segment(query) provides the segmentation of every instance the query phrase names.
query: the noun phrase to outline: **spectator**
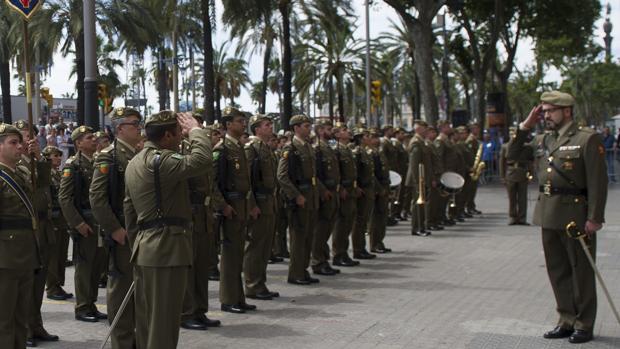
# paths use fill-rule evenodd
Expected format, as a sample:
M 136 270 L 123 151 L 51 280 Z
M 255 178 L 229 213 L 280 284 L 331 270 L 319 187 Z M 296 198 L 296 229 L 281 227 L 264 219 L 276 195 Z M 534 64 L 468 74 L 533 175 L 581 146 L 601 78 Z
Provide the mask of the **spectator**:
M 482 160 L 485 164 L 484 177 L 485 182 L 488 182 L 490 179 L 496 166 L 497 161 L 498 145 L 496 139 L 493 139 L 488 131 L 485 131 L 483 135 L 483 141 L 482 143 L 483 147 Z
M 606 159 L 608 171 L 608 176 L 610 181 L 616 182 L 615 175 L 615 162 L 614 160 L 617 147 L 616 146 L 616 141 L 610 131 L 610 127 L 605 127 L 603 130 L 603 143 L 605 148 L 606 154 Z

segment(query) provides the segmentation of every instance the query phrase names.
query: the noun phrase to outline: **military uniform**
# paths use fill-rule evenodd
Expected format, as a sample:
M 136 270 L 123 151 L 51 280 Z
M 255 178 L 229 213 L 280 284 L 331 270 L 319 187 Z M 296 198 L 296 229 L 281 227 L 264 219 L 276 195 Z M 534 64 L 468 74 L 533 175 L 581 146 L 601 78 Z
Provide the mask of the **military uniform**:
M 477 193 L 478 184 L 478 180 L 474 180 L 470 178 L 470 182 L 468 188 L 467 196 L 465 204 L 465 208 L 469 214 L 480 213 L 476 208 L 475 201 L 475 197 Z M 477 170 L 473 168 L 473 167 L 480 145 L 479 141 L 473 133 L 471 132 L 465 141 L 465 143 L 470 153 L 472 154 L 474 162 L 472 162 L 472 171 Z M 482 161 L 481 157 L 478 161 Z
M 307 270 L 309 266 L 313 237 L 313 226 L 319 206 L 319 198 L 316 174 L 316 161 L 314 152 L 310 143 L 294 135 L 291 142 L 283 147 L 283 153 L 278 165 L 278 179 L 287 204 L 289 220 L 290 244 L 290 260 L 288 276 L 288 281 L 291 283 L 304 285 L 316 280 L 311 278 Z M 289 123 L 292 126 L 310 122 L 310 119 L 302 114 L 292 117 Z M 305 202 L 303 207 L 298 206 L 295 201 L 299 195 L 303 195 Z
M 287 205 L 285 195 L 281 190 L 279 182 L 276 183 L 278 188 L 276 193 L 277 207 L 275 234 L 273 246 L 273 255 L 277 257 L 286 258 L 290 257 L 287 240 L 288 226 L 288 222 Z M 279 163 L 282 156 L 282 151 L 278 149 L 275 153 L 277 163 Z
M 256 136 L 252 141 L 245 146 L 245 153 L 250 168 L 252 188 L 252 194 L 260 211 L 258 218 L 250 222 L 248 229 L 248 241 L 245 247 L 243 266 L 243 272 L 245 280 L 245 291 L 247 296 L 264 299 L 269 299 L 280 294 L 270 292 L 266 285 L 266 275 L 268 262 L 271 255 L 275 230 L 277 207 L 276 193 L 277 189 L 277 161 L 275 155 L 268 145 Z M 264 121 L 272 121 L 269 117 L 262 115 L 256 115 L 251 118 L 251 127 L 260 125 Z
M 346 191 L 346 198 L 340 197 L 340 203 L 335 226 L 332 238 L 332 244 L 333 264 L 341 266 L 351 266 L 355 265 L 348 254 L 349 242 L 349 238 L 351 235 L 356 215 L 358 190 L 357 185 L 357 168 L 355 159 L 352 150 L 348 145 L 338 142 L 335 148 L 336 154 L 338 160 L 340 175 L 340 183 L 341 191 Z
M 394 170 L 400 175 L 402 180 L 401 184 L 398 189 L 397 195 L 397 200 L 398 204 L 394 206 L 394 214 L 402 220 L 406 217 L 408 213 L 405 209 L 408 205 L 406 203 L 411 200 L 410 193 L 411 195 L 411 191 L 407 189 L 404 184 L 404 180 L 406 176 L 408 168 L 409 155 L 406 149 L 404 144 L 395 138 L 391 140 L 396 150 L 396 166 Z
M 353 154 L 357 170 L 357 184 L 360 190 L 360 194 L 356 203 L 356 216 L 352 234 L 352 243 L 354 258 L 361 259 L 371 259 L 377 256 L 369 253 L 366 248 L 366 235 L 369 225 L 369 220 L 375 203 L 376 187 L 375 169 L 374 160 L 372 156 L 372 149 L 359 143 L 353 150 Z M 356 137 L 368 132 L 364 129 L 356 129 L 354 135 Z
M 428 188 L 427 221 L 428 229 L 435 230 L 442 230 L 440 226 L 443 219 L 440 209 L 441 205 L 441 197 L 437 185 L 444 170 L 443 170 L 438 150 L 435 146 L 433 142 L 428 139 L 427 138 L 425 146 L 430 157 L 430 168 L 427 172 L 431 184 Z M 435 182 L 435 186 L 431 185 Z
M 603 224 L 607 194 L 607 175 L 605 159 L 605 151 L 601 138 L 593 129 L 579 127 L 574 121 L 568 121 L 559 130 L 537 135 L 531 143 L 525 143 L 529 130 L 520 128 L 507 150 L 507 158 L 518 158 L 527 146 L 534 152 L 540 191 L 534 213 L 534 224 L 541 226 L 543 245 L 549 278 L 555 295 L 559 317 L 558 328 L 580 330 L 591 336 L 595 321 L 597 304 L 594 272 L 578 240 L 566 236 L 566 226 L 573 221 L 582 232 L 587 220 Z M 553 106 L 570 107 L 574 102 L 572 96 L 556 91 L 543 93 L 540 100 Z M 594 234 L 587 240 L 592 257 L 596 255 L 596 238 Z
M 385 154 L 383 147 L 373 149 L 372 153 L 375 181 L 376 179 L 374 209 L 370 220 L 369 229 L 369 240 L 371 252 L 383 253 L 392 251 L 386 248 L 383 242 L 386 234 L 386 229 L 388 221 L 389 211 L 390 183 L 390 178 L 389 174 L 390 168 L 389 160 Z
M 250 168 L 243 145 L 239 141 L 226 133 L 226 137 L 214 147 L 214 166 L 216 187 L 214 191 L 214 208 L 219 211 L 224 209 L 225 205 L 230 205 L 235 211 L 231 218 L 222 218 L 222 236 L 220 273 L 220 283 L 219 294 L 223 310 L 234 306 L 244 311 L 243 306 L 246 304 L 242 277 L 244 252 L 247 235 L 247 228 L 249 221 L 249 212 L 256 205 L 251 190 Z M 246 116 L 233 108 L 226 108 L 223 115 L 227 118 Z
M 59 200 L 64 217 L 71 228 L 75 229 L 82 224 L 87 224 L 94 231 L 89 236 L 83 236 L 76 231 L 73 234 L 74 243 L 75 279 L 76 304 L 75 309 L 76 317 L 81 318 L 87 315 L 93 321 L 105 318 L 104 314 L 99 313 L 95 305 L 98 293 L 98 286 L 102 265 L 105 261 L 105 252 L 100 243 L 98 226 L 92 213 L 89 198 L 89 190 L 93 174 L 93 160 L 79 150 L 75 155 L 69 158 L 65 164 L 59 192 Z M 74 142 L 78 137 L 93 132 L 89 127 L 82 126 L 73 131 L 72 138 Z
M 435 139 L 434 144 L 435 149 L 438 159 L 438 164 L 439 172 L 450 172 L 459 173 L 458 165 L 461 160 L 458 155 L 458 154 L 454 148 L 455 146 L 446 134 L 442 133 Z M 447 215 L 448 203 L 453 199 L 449 196 L 440 196 L 437 211 L 438 218 L 441 222 L 449 224 L 455 223 Z
M 392 129 L 392 126 L 384 126 L 382 131 L 383 131 L 384 136 L 380 138 L 380 144 L 379 148 L 385 159 L 387 165 L 388 177 L 389 179 L 389 171 L 397 171 L 398 167 L 398 151 L 390 138 L 386 136 L 386 131 Z M 400 212 L 400 207 L 398 204 L 394 205 L 394 201 L 390 201 L 389 189 L 388 190 L 388 196 L 386 199 L 388 203 L 388 213 L 387 211 L 388 218 L 386 218 L 386 224 L 395 225 L 398 221 L 398 217 Z
M 420 195 L 420 183 L 419 185 L 420 175 L 419 170 L 421 164 L 424 168 L 425 182 L 428 181 L 430 166 L 430 151 L 427 147 L 424 140 L 420 135 L 416 134 L 412 140 L 409 161 L 409 167 L 406 178 L 405 185 L 412 191 L 412 218 L 411 223 L 412 231 L 412 235 L 428 235 L 426 228 L 426 201 L 421 206 L 417 202 Z M 426 190 L 426 183 L 424 183 L 425 188 Z
M 506 154 L 508 149 L 509 143 L 502 145 L 500 152 L 499 166 L 500 176 L 505 181 L 509 202 L 509 209 L 510 225 L 519 224 L 526 224 L 527 211 L 528 170 L 533 159 L 533 154 L 531 148 L 524 148 L 515 158 L 507 159 Z
M 18 165 L 14 169 L 0 162 L 0 218 L 0 300 L 0 348 L 22 348 L 26 347 L 27 328 L 33 295 L 34 270 L 41 268 L 41 260 L 38 252 L 37 239 L 35 234 L 37 217 L 33 202 L 34 192 L 28 170 Z M 0 136 L 18 135 L 21 140 L 21 134 L 14 126 L 6 124 L 0 124 Z M 46 168 L 40 167 L 39 172 L 43 173 Z
M 341 174 L 336 153 L 329 145 L 326 141 L 319 139 L 314 148 L 316 159 L 317 172 L 319 193 L 321 197 L 318 214 L 318 218 L 314 227 L 314 234 L 311 257 L 312 258 L 311 265 L 315 273 L 323 275 L 335 275 L 338 271 L 329 266 L 330 252 L 328 241 L 334 228 L 339 206 L 339 197 Z M 325 199 L 325 195 L 328 191 L 331 195 L 330 199 Z
M 137 153 L 134 147 L 117 137 L 113 143 L 99 152 L 95 159 L 93 176 L 90 188 L 89 200 L 94 218 L 99 224 L 104 233 L 105 244 L 109 252 L 109 256 L 107 268 L 109 276 L 107 287 L 106 301 L 110 325 L 116 316 L 121 304 L 133 281 L 133 267 L 130 262 L 132 240 L 135 236 L 128 237 L 122 245 L 113 240 L 111 234 L 120 229 L 125 229 L 125 219 L 123 209 L 123 203 L 125 191 L 125 173 L 128 163 Z M 135 331 L 134 302 L 131 298 L 111 335 L 112 348 L 131 348 L 135 346 Z M 110 115 L 110 120 L 121 120 L 130 116 L 136 116 L 140 121 L 141 117 L 138 111 L 130 108 L 116 108 Z
M 473 187 L 473 181 L 471 178 L 471 171 L 474 163 L 475 155 L 473 148 L 468 145 L 464 139 L 455 144 L 455 148 L 460 158 L 459 168 L 459 172 L 465 181 L 463 188 L 456 196 L 456 201 L 455 214 L 458 220 L 461 221 L 468 215 L 465 211 L 467 202 L 471 195 Z M 459 126 L 456 130 L 461 133 L 467 132 L 465 126 Z
M 135 237 L 132 249 L 131 261 L 135 267 L 134 272 L 136 312 L 136 340 L 137 348 L 174 348 L 177 344 L 182 308 L 189 269 L 193 262 L 191 220 L 191 206 L 187 179 L 206 173 L 211 165 L 212 156 L 209 147 L 210 142 L 206 131 L 194 127 L 189 133 L 191 148 L 190 155 L 183 155 L 171 150 L 160 148 L 156 143 L 149 141 L 145 142 L 144 149 L 130 161 L 125 172 L 126 192 L 124 203 L 125 219 L 129 235 Z M 145 129 L 177 124 L 176 115 L 170 111 L 163 111 L 146 118 Z

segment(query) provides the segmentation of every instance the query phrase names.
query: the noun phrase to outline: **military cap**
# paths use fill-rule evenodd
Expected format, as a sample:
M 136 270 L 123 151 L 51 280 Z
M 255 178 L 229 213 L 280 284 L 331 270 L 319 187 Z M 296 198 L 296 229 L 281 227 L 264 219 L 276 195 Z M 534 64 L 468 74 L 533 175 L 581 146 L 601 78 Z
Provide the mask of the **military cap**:
M 441 127 L 446 125 L 450 126 L 450 121 L 448 120 L 438 120 L 437 123 L 437 127 Z
M 393 129 L 393 126 L 391 125 L 384 125 L 381 129 L 381 131 L 385 131 L 391 129 Z
M 420 125 L 418 126 L 428 127 L 428 123 L 423 120 L 419 119 L 417 119 L 413 121 L 414 125 Z
M 365 128 L 361 126 L 357 127 L 353 130 L 353 136 L 356 137 L 361 136 L 368 133 L 369 131 Z
M 510 126 L 512 127 L 509 127 L 509 132 L 512 133 L 516 133 L 518 128 L 514 126 Z
M 112 110 L 108 115 L 111 121 L 112 120 L 116 120 L 125 118 L 131 116 L 136 116 L 139 120 L 143 119 L 139 111 L 133 108 L 129 107 L 117 107 Z
M 295 125 L 297 125 L 305 123 L 312 123 L 312 121 L 308 116 L 300 114 L 301 115 L 296 115 L 290 118 L 292 119 L 289 120 L 289 124 L 292 128 Z
M 145 123 L 145 127 L 152 126 L 160 126 L 176 124 L 178 122 L 176 113 L 170 110 L 164 110 L 157 113 L 151 115 L 146 119 Z
M 110 136 L 106 133 L 102 131 L 98 131 L 94 133 L 95 139 L 106 138 L 110 139 Z
M 261 121 L 272 121 L 272 118 L 267 115 L 263 114 L 256 114 L 251 117 L 249 123 L 250 128 L 252 129 L 260 124 Z
M 460 133 L 465 133 L 469 131 L 467 127 L 463 125 L 456 127 L 456 131 Z
M 0 136 L 7 136 L 11 134 L 13 134 L 19 136 L 21 142 L 23 139 L 23 137 L 19 129 L 14 126 L 10 124 L 0 123 Z
M 558 91 L 549 91 L 542 93 L 541 98 L 540 97 L 541 102 L 550 104 L 562 107 L 569 107 L 573 106 L 575 102 L 574 98 L 570 94 Z
M 245 114 L 235 107 L 227 106 L 222 111 L 222 120 L 225 121 L 230 121 L 235 117 L 241 117 L 245 118 L 246 116 Z
M 15 127 L 20 131 L 28 131 L 28 122 L 24 120 L 20 120 L 13 123 L 14 128 Z M 38 129 L 34 124 L 33 126 L 33 131 L 35 135 L 38 134 Z
M 369 134 L 374 137 L 378 137 L 381 136 L 381 132 L 376 128 L 374 127 L 372 127 L 368 129 Z
M 93 133 L 93 129 L 91 127 L 85 126 L 80 126 L 73 130 L 72 134 L 71 132 L 71 137 L 72 141 L 76 141 L 78 139 L 82 136 L 89 133 Z
M 395 127 L 394 130 L 395 133 L 402 132 L 407 132 L 401 127 Z
M 335 122 L 333 127 L 338 129 L 342 129 L 347 128 L 347 127 L 346 123 L 340 122 L 342 121 L 339 121 Z
M 204 123 L 204 118 L 202 113 L 197 111 L 193 111 L 195 112 L 192 112 L 192 116 L 202 125 L 203 121 Z
M 58 147 L 54 146 L 46 146 L 42 151 L 42 155 L 47 158 L 48 158 L 53 154 L 55 153 L 62 156 L 63 154 L 63 153 Z
M 429 130 L 431 130 L 437 132 L 437 128 L 435 126 L 431 125 L 430 125 L 426 128 Z

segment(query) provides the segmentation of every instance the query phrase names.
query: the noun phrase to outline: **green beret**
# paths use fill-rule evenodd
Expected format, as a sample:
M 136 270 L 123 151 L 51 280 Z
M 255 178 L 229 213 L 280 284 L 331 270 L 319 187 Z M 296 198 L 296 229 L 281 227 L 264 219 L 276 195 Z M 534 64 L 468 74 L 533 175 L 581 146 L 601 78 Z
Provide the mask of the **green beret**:
M 412 122 L 414 123 L 412 124 L 421 126 L 425 127 L 428 127 L 428 123 L 423 120 L 419 119 L 417 119 Z
M 229 107 L 225 107 L 222 111 L 222 120 L 225 121 L 230 121 L 235 117 L 241 117 L 245 118 L 246 116 L 245 114 L 238 109 L 234 107 L 228 106 Z
M 170 110 L 164 110 L 157 113 L 151 115 L 146 119 L 145 123 L 145 127 L 152 126 L 161 126 L 168 125 L 177 124 L 177 117 L 176 113 Z
M 542 93 L 541 98 L 540 97 L 541 102 L 550 104 L 563 107 L 569 107 L 573 106 L 575 102 L 574 98 L 570 94 L 558 91 L 549 91 Z
M 114 120 L 123 119 L 130 116 L 136 116 L 141 121 L 142 117 L 139 111 L 133 108 L 129 107 L 117 107 L 112 110 L 107 116 L 111 119 L 109 120 Z
M 29 131 L 28 125 L 29 125 L 27 121 L 23 120 L 20 120 L 13 123 L 14 128 L 15 127 L 20 131 Z M 33 125 L 33 132 L 35 135 L 38 134 L 38 129 L 37 127 Z
M 312 123 L 312 121 L 308 116 L 300 114 L 301 115 L 298 115 L 292 116 L 289 122 L 290 127 L 292 127 L 295 125 L 299 125 L 307 122 L 308 123 Z
M 62 156 L 63 154 L 63 153 L 58 147 L 54 146 L 46 146 L 42 151 L 42 155 L 47 158 L 48 158 L 54 153 Z
M 80 126 L 73 130 L 72 134 L 71 132 L 71 137 L 72 141 L 76 141 L 78 139 L 82 136 L 89 133 L 93 133 L 93 129 L 91 127 L 85 126 Z
M 0 136 L 7 136 L 13 134 L 19 136 L 20 141 L 23 141 L 23 137 L 19 129 L 14 126 L 10 124 L 0 123 Z
M 250 128 L 252 129 L 260 124 L 261 121 L 272 121 L 272 118 L 267 115 L 261 114 L 256 114 L 251 117 L 249 123 Z

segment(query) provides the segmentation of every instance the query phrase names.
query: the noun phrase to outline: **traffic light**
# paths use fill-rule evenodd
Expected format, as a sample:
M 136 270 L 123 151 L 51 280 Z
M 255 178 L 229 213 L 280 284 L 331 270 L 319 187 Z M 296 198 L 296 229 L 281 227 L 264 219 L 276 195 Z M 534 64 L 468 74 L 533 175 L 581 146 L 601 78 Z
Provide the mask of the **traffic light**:
M 100 106 L 104 106 L 105 99 L 107 98 L 107 86 L 104 84 L 99 84 L 98 87 L 98 102 Z
M 42 99 L 47 100 L 47 96 L 49 95 L 49 88 L 45 87 L 41 87 L 40 90 L 40 95 Z
M 49 94 L 48 94 L 45 99 L 47 102 L 49 110 L 50 109 L 52 108 L 53 104 L 53 95 Z
M 373 105 L 379 106 L 381 103 L 382 96 L 381 87 L 382 84 L 380 80 L 373 80 L 371 83 L 371 99 L 373 103 Z

